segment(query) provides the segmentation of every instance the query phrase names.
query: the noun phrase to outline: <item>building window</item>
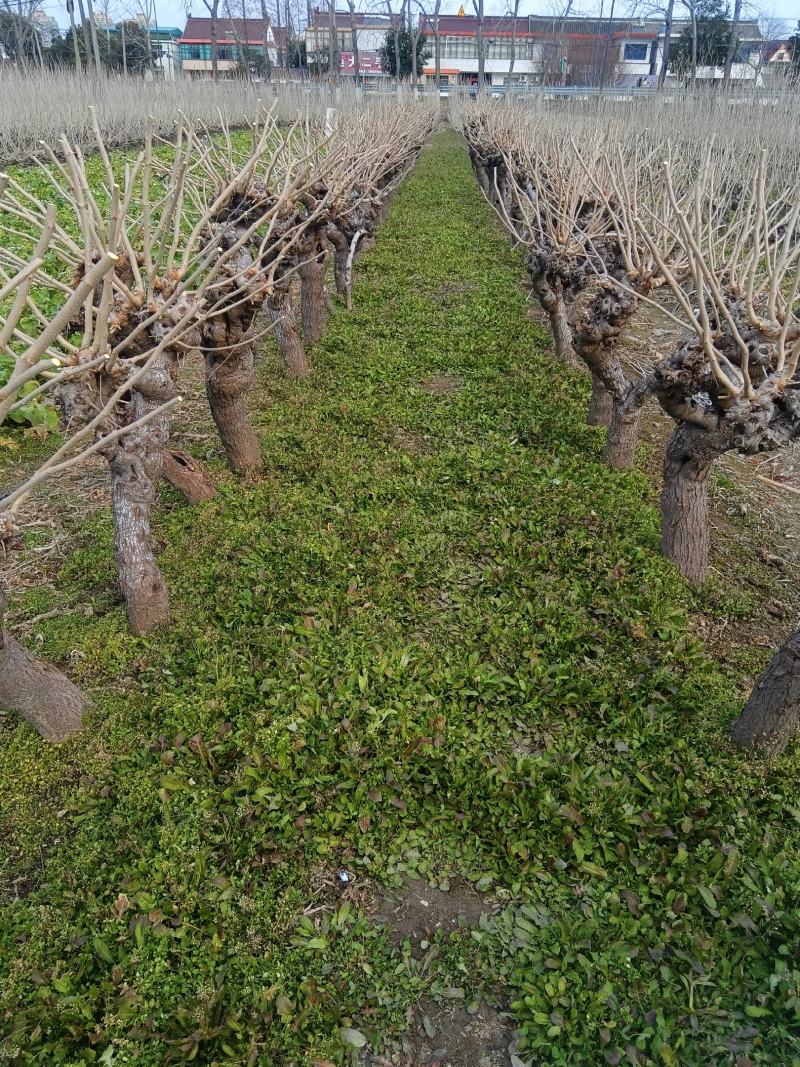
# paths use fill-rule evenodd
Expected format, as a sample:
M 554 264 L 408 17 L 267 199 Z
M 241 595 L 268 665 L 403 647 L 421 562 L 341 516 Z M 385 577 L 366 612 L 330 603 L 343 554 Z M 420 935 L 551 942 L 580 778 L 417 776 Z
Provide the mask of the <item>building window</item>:
M 629 61 L 642 62 L 647 60 L 647 43 L 638 43 L 626 42 L 624 45 L 624 60 Z
M 181 59 L 188 60 L 211 60 L 211 49 L 210 45 L 180 45 L 180 52 Z

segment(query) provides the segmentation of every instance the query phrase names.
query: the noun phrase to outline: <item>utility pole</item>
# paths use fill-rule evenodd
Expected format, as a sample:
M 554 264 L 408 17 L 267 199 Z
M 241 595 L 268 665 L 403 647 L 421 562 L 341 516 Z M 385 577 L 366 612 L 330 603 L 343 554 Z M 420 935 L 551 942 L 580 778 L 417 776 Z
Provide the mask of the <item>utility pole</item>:
M 89 29 L 83 4 L 83 0 L 78 0 L 78 6 L 85 52 L 86 66 L 88 72 L 91 60 L 90 59 L 92 52 Z
M 602 65 L 600 79 L 600 85 L 601 91 L 604 87 L 611 40 L 613 29 L 613 20 L 615 4 L 615 0 L 611 0 L 611 5 L 608 23 L 608 28 Z
M 74 0 L 67 0 L 67 9 L 70 19 L 70 23 L 71 35 L 75 57 L 76 71 L 78 74 L 82 74 L 82 66 L 78 41 L 77 28 L 74 16 Z
M 477 19 L 478 83 L 477 90 L 479 94 L 483 93 L 485 85 L 485 50 L 484 27 L 484 0 L 473 0 L 473 5 Z
M 93 0 L 87 0 L 87 7 L 88 11 L 93 55 L 94 57 L 95 69 L 98 76 L 101 74 L 102 70 L 98 40 L 93 8 Z
M 338 39 L 336 23 L 335 0 L 328 0 L 329 22 L 329 83 L 332 90 L 336 87 L 340 61 L 339 56 Z
M 262 28 L 262 37 L 264 53 L 264 74 L 267 81 L 271 81 L 272 73 L 271 59 L 269 50 L 270 20 L 266 5 L 266 0 L 261 0 Z

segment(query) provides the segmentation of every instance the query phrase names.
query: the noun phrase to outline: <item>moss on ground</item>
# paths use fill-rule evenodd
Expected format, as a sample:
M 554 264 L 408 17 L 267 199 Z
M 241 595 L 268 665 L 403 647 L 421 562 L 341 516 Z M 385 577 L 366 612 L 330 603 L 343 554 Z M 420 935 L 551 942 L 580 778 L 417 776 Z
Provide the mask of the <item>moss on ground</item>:
M 70 615 L 42 622 L 45 653 L 71 662 L 96 702 L 84 736 L 58 749 L 46 747 L 25 727 L 6 720 L 0 752 L 0 817 L 10 856 L 0 930 L 0 1058 L 19 1064 L 341 1064 L 355 1062 L 344 1026 L 384 1050 L 403 1033 L 408 1007 L 432 992 L 508 998 L 532 1062 L 682 1064 L 800 1063 L 797 752 L 767 768 L 732 751 L 725 734 L 738 702 L 736 682 L 706 657 L 686 625 L 691 598 L 658 551 L 658 523 L 646 478 L 603 468 L 601 432 L 584 426 L 586 384 L 553 364 L 546 338 L 526 317 L 522 268 L 483 202 L 458 136 L 437 134 L 398 196 L 376 246 L 361 259 L 353 313 L 336 312 L 313 356 L 315 375 L 307 386 L 284 382 L 274 359 L 265 359 L 256 401 L 267 467 L 257 484 L 226 478 L 216 502 L 160 512 L 155 526 L 175 607 L 173 627 L 143 640 L 129 636 L 115 596 L 109 520 L 95 519 L 62 574 L 59 596 L 96 607 L 92 618 Z M 440 882 L 460 872 L 503 908 L 484 929 L 446 939 L 426 969 L 376 927 L 358 894 L 344 902 L 329 887 L 330 873 L 343 866 L 379 885 L 409 873 Z M 439 373 L 457 379 L 453 391 L 432 393 L 419 384 Z

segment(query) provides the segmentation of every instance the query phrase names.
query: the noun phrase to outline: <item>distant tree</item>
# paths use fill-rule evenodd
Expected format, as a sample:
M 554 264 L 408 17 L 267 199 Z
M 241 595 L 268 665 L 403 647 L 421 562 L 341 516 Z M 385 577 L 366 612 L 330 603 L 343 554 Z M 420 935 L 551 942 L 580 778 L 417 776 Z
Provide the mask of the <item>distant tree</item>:
M 125 42 L 123 51 L 122 24 L 118 26 L 116 32 L 101 36 L 100 47 L 101 62 L 106 68 L 117 71 L 127 70 L 129 74 L 140 74 L 150 67 L 151 59 L 151 42 L 147 31 L 138 21 L 124 21 Z
M 297 69 L 302 69 L 306 67 L 306 49 L 305 38 L 294 36 L 288 40 L 286 50 L 286 63 L 288 68 Z
M 151 55 L 149 38 L 146 31 L 138 21 L 124 21 L 124 42 L 123 41 L 123 24 L 119 24 L 113 32 L 100 34 L 98 41 L 101 65 L 104 69 L 119 72 L 126 71 L 130 74 L 141 74 L 150 67 Z M 45 55 L 47 60 L 53 65 L 74 67 L 76 53 L 72 30 L 68 29 L 65 34 L 54 38 L 52 46 Z M 91 61 L 91 56 L 87 57 L 83 36 L 78 32 L 76 36 L 77 51 L 83 64 Z
M 395 32 L 389 31 L 386 35 L 383 43 L 378 50 L 379 57 L 382 69 L 394 77 L 407 78 L 411 76 L 413 68 L 412 55 L 412 34 L 406 27 L 399 31 L 398 37 L 400 69 L 398 73 L 395 49 Z M 423 65 L 430 57 L 431 53 L 427 37 L 420 34 L 416 42 L 416 61 L 417 69 L 421 70 Z
M 673 50 L 670 67 L 678 76 L 694 78 L 697 66 L 721 66 L 725 64 L 730 36 L 729 23 L 729 9 L 725 0 L 698 0 L 692 6 L 692 26 L 686 28 L 680 36 Z
M 42 55 L 36 27 L 32 17 L 38 7 L 38 2 L 17 3 L 12 0 L 0 0 L 0 47 L 8 58 L 22 65 L 41 61 Z
M 798 20 L 797 26 L 795 32 L 789 39 L 791 62 L 791 76 L 794 81 L 800 80 L 800 20 Z
M 314 59 L 308 62 L 308 70 L 311 75 L 320 76 L 328 73 L 330 69 L 330 50 L 328 44 L 321 44 L 314 50 Z
M 65 33 L 54 35 L 51 46 L 46 55 L 46 59 L 52 66 L 75 67 L 75 48 L 72 29 L 68 29 Z M 78 46 L 79 54 L 82 50 L 80 38 L 76 33 L 76 41 Z
M 25 60 L 33 58 L 32 43 L 29 26 L 26 21 L 16 14 L 4 9 L 0 9 L 0 48 L 9 59 L 15 61 L 21 58 Z

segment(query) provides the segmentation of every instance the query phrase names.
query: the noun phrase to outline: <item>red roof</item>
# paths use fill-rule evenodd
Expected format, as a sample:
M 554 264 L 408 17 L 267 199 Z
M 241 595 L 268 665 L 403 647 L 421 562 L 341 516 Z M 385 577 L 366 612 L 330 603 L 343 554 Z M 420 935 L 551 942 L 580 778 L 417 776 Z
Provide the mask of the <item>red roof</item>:
M 264 19 L 235 19 L 219 18 L 217 22 L 217 37 L 218 43 L 236 43 L 237 39 L 248 45 L 263 45 L 264 31 Z M 180 39 L 182 43 L 211 43 L 212 18 L 198 18 L 190 16 L 187 20 L 186 26 Z

